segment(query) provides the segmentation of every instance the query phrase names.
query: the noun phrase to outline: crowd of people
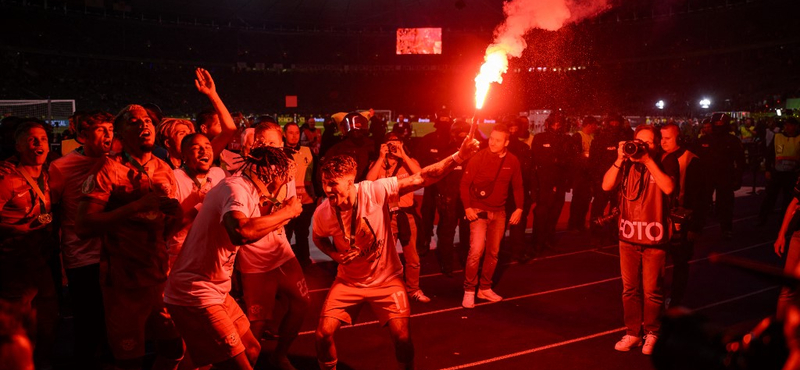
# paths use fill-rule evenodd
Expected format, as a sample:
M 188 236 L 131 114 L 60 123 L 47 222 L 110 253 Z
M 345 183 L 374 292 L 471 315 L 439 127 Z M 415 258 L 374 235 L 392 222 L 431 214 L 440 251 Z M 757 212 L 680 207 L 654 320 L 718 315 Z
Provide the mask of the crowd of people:
M 743 172 L 765 163 L 768 183 L 758 224 L 764 225 L 782 193 L 784 219 L 774 252 L 787 255 L 786 270 L 791 273 L 800 263 L 798 222 L 794 220 L 799 203 L 800 128 L 794 118 L 777 121 L 776 127 L 761 127 L 748 118 L 738 128 L 727 114 L 716 114 L 701 124 L 667 122 L 634 127 L 619 114 L 571 119 L 556 111 L 546 119 L 544 132 L 532 135 L 528 117 L 511 117 L 493 125 L 487 136 L 474 123 L 437 113 L 433 132 L 412 143 L 410 124 L 404 120 L 390 128 L 371 111 L 339 112 L 325 119 L 325 131 L 317 129 L 315 116 L 281 126 L 272 116 L 257 116 L 251 125 L 240 112 L 229 113 L 208 70 L 196 69 L 195 87 L 210 103 L 193 121 L 164 117 L 155 104 L 130 104 L 115 115 L 101 111 L 76 112 L 70 120 L 74 136 L 65 138 L 61 153 L 50 152 L 52 128 L 37 119 L 7 117 L 2 124 L 15 133 L 3 139 L 4 161 L 0 167 L 0 299 L 3 345 L 23 347 L 28 351 L 13 351 L 17 362 L 34 361 L 42 370 L 51 366 L 63 272 L 72 301 L 75 324 L 74 361 L 83 368 L 96 368 L 108 360 L 121 370 L 143 368 L 146 342 L 152 341 L 156 354 L 152 369 L 193 369 L 210 365 L 222 369 L 251 369 L 261 354 L 260 340 L 266 335 L 277 336 L 277 346 L 264 361 L 279 369 L 294 369 L 287 355 L 309 310 L 310 297 L 304 269 L 313 263 L 309 241 L 338 265 L 336 277 L 321 310 L 316 335 L 317 360 L 321 369 L 335 369 L 338 361 L 334 335 L 341 325 L 355 322 L 358 306 L 368 302 L 383 327 L 388 327 L 401 368 L 414 368 L 414 349 L 410 333 L 410 301 L 431 302 L 420 284 L 420 256 L 430 252 L 434 232 L 439 268 L 445 277 L 464 267 L 462 307 L 471 309 L 477 300 L 502 301 L 493 280 L 501 245 L 509 245 L 514 259 L 522 265 L 559 245 L 555 228 L 570 193 L 568 229 L 574 233 L 588 233 L 593 245 L 619 244 L 626 332 L 614 349 L 626 352 L 640 345 L 643 354 L 651 354 L 660 334 L 660 321 L 666 307 L 681 305 L 689 282 L 688 267 L 696 241 L 712 209 L 721 227 L 721 238 L 732 238 L 734 192 L 741 187 Z M 796 292 L 787 288 L 782 292 L 779 316 L 791 309 Z M 672 286 L 664 287 L 667 254 L 674 262 Z M 276 298 L 283 297 L 285 313 L 276 316 Z M 531 212 L 533 232 L 529 239 L 526 230 Z M 402 261 L 394 246 L 399 242 L 403 251 Z M 420 203 L 413 193 L 424 188 Z

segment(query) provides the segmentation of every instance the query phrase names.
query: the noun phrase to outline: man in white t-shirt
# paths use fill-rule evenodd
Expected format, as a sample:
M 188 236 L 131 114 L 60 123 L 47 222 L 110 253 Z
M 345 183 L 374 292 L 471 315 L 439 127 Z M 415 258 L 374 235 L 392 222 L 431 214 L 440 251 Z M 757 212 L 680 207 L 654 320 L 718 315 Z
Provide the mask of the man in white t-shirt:
M 470 134 L 462 144 L 458 152 L 401 180 L 394 177 L 356 183 L 357 165 L 356 160 L 347 155 L 337 155 L 325 161 L 321 167 L 322 186 L 327 198 L 315 212 L 312 227 L 313 239 L 317 247 L 339 264 L 337 275 L 322 309 L 316 335 L 316 342 L 318 361 L 322 370 L 335 369 L 338 360 L 333 339 L 335 333 L 342 323 L 351 324 L 360 305 L 365 302 L 369 303 L 382 325 L 387 325 L 395 345 L 396 357 L 401 367 L 412 370 L 414 353 L 409 330 L 410 309 L 403 278 L 403 269 L 396 250 L 392 244 L 391 220 L 388 203 L 397 202 L 400 196 L 436 182 L 443 177 L 458 164 L 473 155 L 479 147 L 479 143 Z
M 113 116 L 108 112 L 95 111 L 80 116 L 74 124 L 83 146 L 52 162 L 49 166 L 51 199 L 60 220 L 61 248 L 63 265 L 69 281 L 69 290 L 74 310 L 75 340 L 75 360 L 79 363 L 89 365 L 95 362 L 95 353 L 106 339 L 106 331 L 104 321 L 104 312 L 100 282 L 100 269 L 102 237 L 79 238 L 76 232 L 76 217 L 78 206 L 83 195 L 82 186 L 98 162 L 102 161 L 109 153 L 114 135 Z
M 184 337 L 188 352 L 196 367 L 211 364 L 220 369 L 252 369 L 260 351 L 260 344 L 251 331 L 249 322 L 239 306 L 229 295 L 234 262 L 240 246 L 251 243 L 258 243 L 267 235 L 280 228 L 301 212 L 302 206 L 296 198 L 287 199 L 279 210 L 271 212 L 272 202 L 289 181 L 293 173 L 293 163 L 280 148 L 263 147 L 252 150 L 240 174 L 225 179 L 208 193 L 171 272 L 164 293 L 164 300 L 178 329 Z
M 214 151 L 211 143 L 205 135 L 200 133 L 192 133 L 183 137 L 180 146 L 181 160 L 182 166 L 173 170 L 176 182 L 176 196 L 181 205 L 183 216 L 180 230 L 167 239 L 167 250 L 169 254 L 169 267 L 174 264 L 190 228 L 202 205 L 207 193 L 222 180 L 226 177 L 225 171 L 218 167 L 212 166 L 214 159 Z

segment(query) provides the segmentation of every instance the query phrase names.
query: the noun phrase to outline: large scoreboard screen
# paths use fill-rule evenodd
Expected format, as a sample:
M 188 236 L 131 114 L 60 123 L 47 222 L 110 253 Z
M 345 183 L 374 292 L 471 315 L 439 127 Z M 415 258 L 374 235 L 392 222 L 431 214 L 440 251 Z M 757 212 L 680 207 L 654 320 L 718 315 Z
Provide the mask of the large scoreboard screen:
M 397 33 L 396 54 L 400 55 L 407 54 L 442 54 L 442 28 L 398 28 Z

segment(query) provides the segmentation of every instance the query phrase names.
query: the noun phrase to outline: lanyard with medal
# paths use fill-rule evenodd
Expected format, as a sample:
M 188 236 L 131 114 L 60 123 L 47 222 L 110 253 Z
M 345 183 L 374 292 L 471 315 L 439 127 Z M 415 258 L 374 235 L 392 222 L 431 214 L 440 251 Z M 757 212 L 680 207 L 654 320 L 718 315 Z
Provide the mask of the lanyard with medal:
M 122 153 L 125 159 L 135 167 L 140 174 L 140 176 L 146 177 L 148 182 L 148 191 L 153 191 L 153 182 L 149 174 L 142 164 L 130 156 L 127 152 L 123 151 Z M 149 220 L 153 220 L 157 219 L 159 215 L 159 211 L 148 211 L 143 215 Z M 140 184 L 141 187 L 141 181 Z
M 259 192 L 259 206 L 267 208 L 267 214 L 271 214 L 276 207 L 280 207 L 281 204 L 285 199 L 287 195 L 287 188 L 286 184 L 282 185 L 280 189 L 278 189 L 278 193 L 276 197 L 272 197 L 270 192 L 266 188 L 265 184 L 250 170 L 246 170 L 241 174 L 246 177 L 255 185 Z M 278 235 L 283 235 L 283 227 L 276 230 Z
M 204 179 L 205 181 L 201 183 L 200 180 L 197 179 L 196 175 L 191 175 L 188 169 L 187 168 L 185 163 L 181 165 L 182 170 L 189 176 L 196 186 L 198 190 L 198 194 L 204 196 L 204 194 L 201 194 L 204 185 L 205 185 L 211 182 L 207 175 Z
M 356 237 L 357 215 L 357 210 L 358 196 L 356 196 L 356 199 L 353 205 L 351 219 L 350 231 L 349 235 L 345 235 L 345 239 L 348 240 L 349 244 L 351 250 L 356 248 Z M 343 232 L 347 231 L 344 226 L 342 217 L 341 212 L 335 212 L 338 222 Z
M 149 174 L 142 164 L 141 164 L 136 160 L 130 156 L 127 152 L 123 151 L 122 153 L 125 159 L 135 167 L 139 172 L 141 176 L 147 177 L 149 188 L 148 190 L 152 191 L 153 185 L 152 180 Z
M 42 190 L 44 187 L 44 174 L 40 174 L 38 179 L 38 183 L 34 181 L 28 172 L 21 168 L 16 169 L 25 179 L 37 195 L 40 205 L 40 213 L 37 218 L 38 222 L 43 225 L 48 224 L 52 222 L 53 218 L 51 213 L 47 212 L 45 200 L 45 196 Z

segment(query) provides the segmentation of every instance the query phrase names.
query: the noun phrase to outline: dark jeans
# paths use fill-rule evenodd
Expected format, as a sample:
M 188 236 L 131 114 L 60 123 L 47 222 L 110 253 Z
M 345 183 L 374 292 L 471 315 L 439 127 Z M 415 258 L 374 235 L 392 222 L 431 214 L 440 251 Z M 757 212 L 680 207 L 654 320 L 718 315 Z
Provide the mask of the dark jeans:
M 110 354 L 106 334 L 102 293 L 99 282 L 100 274 L 99 263 L 66 270 L 68 281 L 68 287 L 73 309 L 75 340 L 74 355 L 77 363 L 86 364 L 96 362 L 95 356 L 99 348 L 105 353 Z
M 791 201 L 793 197 L 793 191 L 797 178 L 797 173 L 793 172 L 785 172 L 773 171 L 771 180 L 767 184 L 765 197 L 760 209 L 759 218 L 760 223 L 765 223 L 774 209 L 775 204 L 779 195 L 782 195 L 781 214 L 783 214 Z
M 454 244 L 454 239 L 456 227 L 460 225 L 459 232 L 460 245 L 463 246 L 467 245 L 469 240 L 469 223 L 464 218 L 464 209 L 460 200 L 456 197 L 448 197 L 441 194 L 436 197 L 436 209 L 439 214 L 439 221 L 437 229 L 437 248 L 440 267 L 442 272 L 449 274 L 453 272 L 457 267 L 454 258 L 456 254 L 456 250 Z
M 672 283 L 670 295 L 670 306 L 678 306 L 682 305 L 688 283 L 689 275 L 689 264 L 694 252 L 694 241 L 689 240 L 685 232 L 681 232 L 670 244 L 669 253 L 673 262 L 673 268 Z
M 595 183 L 593 192 L 594 198 L 591 203 L 590 216 L 591 220 L 594 220 L 605 215 L 606 208 L 612 209 L 618 206 L 618 194 L 616 190 L 610 191 L 604 191 L 601 186 L 600 182 Z M 591 223 L 590 228 L 591 234 L 593 238 L 610 237 L 614 236 L 618 233 L 615 222 L 613 220 L 609 223 L 611 227 L 605 227 Z M 614 229 L 614 231 L 609 234 L 609 229 Z M 596 181 L 602 181 L 601 179 Z
M 540 189 L 537 199 L 537 203 L 534 209 L 534 216 L 535 248 L 537 252 L 541 252 L 542 247 L 546 244 L 554 242 L 555 232 L 556 226 L 565 202 L 565 190 L 551 186 L 547 186 Z
M 313 202 L 309 204 L 304 204 L 302 213 L 296 218 L 291 220 L 286 226 L 286 235 L 288 240 L 291 240 L 293 234 L 295 237 L 295 244 L 291 246 L 299 263 L 304 266 L 311 263 L 308 238 L 309 236 L 309 229 L 312 217 L 316 206 Z
M 522 258 L 525 256 L 531 257 L 533 253 L 533 249 L 530 244 L 525 242 L 525 234 L 529 215 L 531 210 L 532 202 L 530 199 L 525 199 L 525 204 L 521 207 L 523 212 L 519 223 L 515 225 L 508 225 L 509 234 L 508 243 L 510 244 L 512 257 L 516 259 Z M 506 215 L 509 217 L 517 208 L 513 199 L 513 197 L 509 197 L 506 209 Z
M 581 230 L 585 229 L 587 216 L 592 198 L 592 184 L 590 179 L 586 176 L 579 176 L 576 179 L 572 193 L 572 198 L 570 206 L 568 228 L 573 229 Z
M 711 173 L 709 176 L 710 187 L 707 199 L 710 201 L 712 193 L 714 196 L 714 209 L 722 232 L 727 232 L 732 231 L 732 226 L 734 203 L 735 197 L 733 183 L 731 176 L 723 174 L 717 174 Z
M 430 250 L 430 244 L 433 233 L 433 229 L 436 212 L 436 199 L 439 192 L 436 185 L 431 185 L 424 188 L 423 197 L 420 210 L 421 216 L 421 222 L 418 226 L 418 238 L 417 247 L 420 252 L 425 253 Z
M 663 285 L 666 257 L 666 250 L 659 248 L 642 246 L 619 241 L 620 263 L 623 286 L 622 298 L 624 313 L 624 320 L 628 335 L 641 336 L 642 326 L 645 333 L 659 334 L 661 316 L 664 302 Z

